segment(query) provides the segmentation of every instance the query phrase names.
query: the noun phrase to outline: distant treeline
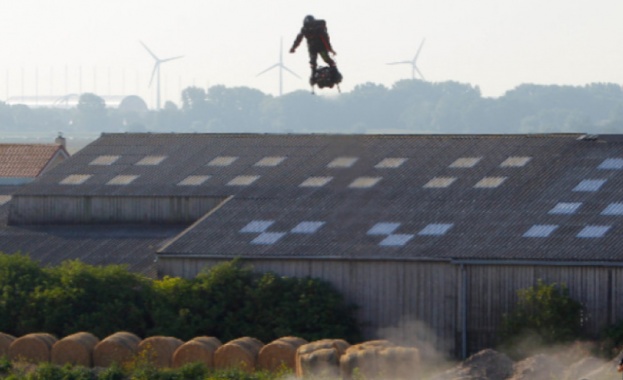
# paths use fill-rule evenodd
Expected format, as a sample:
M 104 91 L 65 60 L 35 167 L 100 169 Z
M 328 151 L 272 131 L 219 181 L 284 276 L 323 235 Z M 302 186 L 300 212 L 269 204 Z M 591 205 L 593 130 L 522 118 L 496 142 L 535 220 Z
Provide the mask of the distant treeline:
M 66 134 L 90 132 L 191 132 L 312 133 L 378 133 L 453 134 L 586 132 L 598 134 L 619 133 L 623 128 L 623 90 L 618 84 L 598 83 L 582 86 L 568 86 L 523 84 L 497 98 L 484 98 L 478 87 L 450 81 L 434 83 L 417 80 L 404 80 L 395 83 L 391 88 L 371 83 L 359 85 L 349 92 L 339 94 L 334 90 L 322 90 L 327 96 L 313 95 L 305 91 L 298 91 L 275 97 L 247 87 L 228 88 L 223 86 L 215 86 L 208 89 L 188 87 L 181 94 L 181 108 L 168 101 L 161 110 L 141 112 L 107 108 L 103 99 L 94 94 L 83 94 L 74 109 L 29 108 L 23 105 L 10 105 L 0 102 L 0 131 L 61 132 Z

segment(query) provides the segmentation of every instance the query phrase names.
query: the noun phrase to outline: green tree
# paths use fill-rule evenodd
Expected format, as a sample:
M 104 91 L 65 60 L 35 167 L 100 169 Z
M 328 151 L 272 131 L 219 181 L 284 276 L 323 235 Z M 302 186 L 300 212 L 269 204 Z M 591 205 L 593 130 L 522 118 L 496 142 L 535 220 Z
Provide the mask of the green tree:
M 566 285 L 557 283 L 547 284 L 539 279 L 535 286 L 517 291 L 518 301 L 513 311 L 503 316 L 500 332 L 500 336 L 503 348 L 515 350 L 511 354 L 515 356 L 523 354 L 524 346 L 537 346 L 569 342 L 582 336 L 585 315 L 583 306 L 572 298 Z M 530 342 L 521 342 L 526 340 Z
M 36 289 L 32 297 L 34 306 L 41 318 L 39 329 L 60 336 L 64 336 L 80 331 L 88 331 L 100 337 L 104 337 L 118 331 L 127 330 L 143 336 L 152 325 L 148 309 L 151 298 L 151 280 L 128 271 L 126 267 L 121 265 L 91 266 L 76 260 L 64 262 L 59 266 L 47 270 L 52 280 L 49 287 Z
M 46 285 L 49 279 L 48 276 L 36 262 L 27 256 L 20 253 L 10 254 L 6 254 L 0 253 L 0 331 L 16 335 L 21 335 L 28 333 L 34 323 L 32 319 L 33 314 L 28 313 L 29 305 L 31 298 L 31 294 L 37 289 Z
M 108 127 L 108 116 L 104 99 L 92 93 L 85 93 L 80 96 L 78 104 L 76 108 L 77 113 L 76 116 L 76 121 L 77 127 L 94 131 L 102 131 Z

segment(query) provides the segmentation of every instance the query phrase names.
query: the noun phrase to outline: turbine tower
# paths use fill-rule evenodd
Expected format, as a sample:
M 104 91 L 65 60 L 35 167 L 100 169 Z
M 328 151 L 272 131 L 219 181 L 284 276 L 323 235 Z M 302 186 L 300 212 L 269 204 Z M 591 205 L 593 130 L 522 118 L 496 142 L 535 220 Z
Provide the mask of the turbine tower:
M 424 43 L 425 39 L 422 39 L 421 43 L 413 59 L 408 61 L 406 61 L 392 62 L 387 64 L 389 65 L 404 64 L 408 64 L 412 66 L 412 79 L 416 79 L 415 78 L 416 71 L 422 80 L 426 80 L 418 68 L 417 65 L 417 60 L 419 56 L 421 50 Z
M 153 58 L 155 61 L 154 67 L 150 79 L 149 85 L 150 87 L 153 81 L 155 75 L 156 76 L 157 96 L 157 110 L 160 110 L 161 103 L 160 90 L 161 89 L 160 82 L 160 66 L 162 63 L 181 58 L 184 56 L 179 56 L 163 59 L 158 58 L 141 40 L 140 42 L 147 51 Z
M 287 71 L 298 78 L 301 77 L 288 68 L 283 64 L 283 40 L 281 37 L 280 44 L 280 49 L 279 62 L 273 65 L 256 75 L 259 76 L 272 69 L 278 67 L 279 69 L 279 96 L 283 95 L 282 94 L 283 88 L 283 70 Z

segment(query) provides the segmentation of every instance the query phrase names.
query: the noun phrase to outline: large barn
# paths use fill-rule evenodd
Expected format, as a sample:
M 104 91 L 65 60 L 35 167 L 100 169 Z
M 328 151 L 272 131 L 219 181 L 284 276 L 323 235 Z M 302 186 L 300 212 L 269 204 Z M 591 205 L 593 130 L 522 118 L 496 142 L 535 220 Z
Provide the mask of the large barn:
M 391 331 L 405 338 L 425 339 L 444 352 L 461 357 L 493 345 L 502 314 L 511 310 L 517 300 L 516 291 L 533 285 L 539 280 L 567 284 L 572 296 L 586 306 L 590 334 L 623 318 L 623 252 L 623 135 L 597 136 L 574 134 L 532 135 L 303 135 L 244 134 L 106 134 L 51 171 L 19 190 L 0 210 L 5 219 L 0 229 L 0 252 L 27 252 L 45 264 L 76 257 L 90 263 L 128 263 L 133 270 L 156 275 L 193 276 L 206 266 L 239 257 L 259 271 L 270 271 L 289 276 L 312 276 L 330 281 L 355 305 L 367 339 L 381 337 Z M 414 325 L 426 327 L 430 332 L 412 337 Z

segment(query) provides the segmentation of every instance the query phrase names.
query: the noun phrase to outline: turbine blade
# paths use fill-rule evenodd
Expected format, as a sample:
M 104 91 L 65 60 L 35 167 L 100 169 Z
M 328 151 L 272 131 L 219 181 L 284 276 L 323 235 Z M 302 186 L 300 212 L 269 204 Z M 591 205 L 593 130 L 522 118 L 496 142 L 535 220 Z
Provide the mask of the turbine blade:
M 397 62 L 393 62 L 387 63 L 389 65 L 406 64 L 412 64 L 412 62 L 410 61 L 401 61 Z
M 139 41 L 151 56 L 157 61 L 159 60 L 157 56 L 141 41 Z
M 415 71 L 416 71 L 422 80 L 426 80 L 425 79 L 423 75 L 417 67 L 418 66 L 414 66 Z
M 279 67 L 279 63 L 275 64 L 264 70 L 255 76 L 259 76 L 265 73 L 266 72 L 267 72 L 276 67 Z
M 171 61 L 177 59 L 183 58 L 183 56 L 177 56 L 175 57 L 168 58 L 161 60 L 160 59 L 160 63 Z
M 299 78 L 301 77 L 294 72 L 288 68 L 282 65 L 281 67 L 285 70 L 287 71 L 298 78 Z
M 421 42 L 421 43 L 414 57 L 413 61 L 414 63 L 417 59 L 419 55 L 423 45 L 425 41 L 425 40 L 424 38 Z

